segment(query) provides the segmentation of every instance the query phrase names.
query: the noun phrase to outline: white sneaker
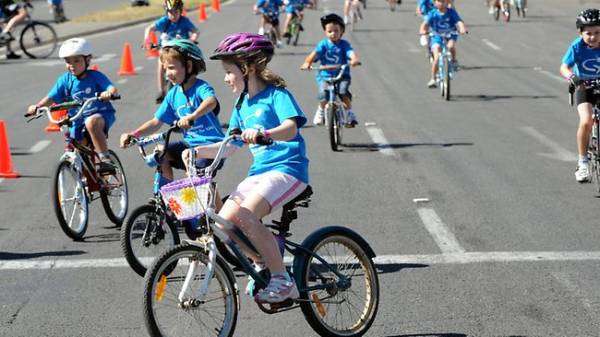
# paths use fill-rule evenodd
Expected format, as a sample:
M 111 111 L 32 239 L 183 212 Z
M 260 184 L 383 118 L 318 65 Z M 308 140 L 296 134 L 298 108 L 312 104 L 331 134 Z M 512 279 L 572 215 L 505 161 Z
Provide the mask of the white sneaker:
M 260 35 L 264 35 L 264 27 L 260 27 L 258 31 L 259 36 Z
M 591 181 L 590 180 L 590 172 L 589 165 L 588 161 L 583 163 L 579 163 L 578 166 L 577 170 L 575 172 L 576 181 L 582 183 Z
M 494 9 L 493 7 L 490 7 L 488 13 L 491 15 L 493 15 L 495 10 Z
M 283 46 L 282 41 L 278 40 L 276 43 L 277 48 L 282 48 Z
M 431 79 L 427 84 L 428 88 L 436 88 L 437 86 L 435 79 Z
M 358 123 L 356 116 L 352 111 L 348 111 L 347 114 L 347 120 L 345 126 L 348 128 L 354 128 Z
M 316 125 L 323 125 L 324 123 L 324 112 L 322 109 L 318 109 L 315 113 L 314 119 L 313 120 L 313 124 Z
M 348 25 L 350 22 L 349 18 L 348 16 L 344 16 L 344 24 Z

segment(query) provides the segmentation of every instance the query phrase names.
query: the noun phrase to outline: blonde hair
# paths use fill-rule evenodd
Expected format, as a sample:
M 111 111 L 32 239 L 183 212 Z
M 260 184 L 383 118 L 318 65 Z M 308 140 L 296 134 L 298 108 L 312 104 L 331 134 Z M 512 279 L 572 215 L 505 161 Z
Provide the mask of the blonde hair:
M 249 72 L 249 67 L 253 65 L 255 69 L 256 75 L 258 78 L 267 84 L 282 88 L 286 88 L 286 83 L 284 79 L 279 75 L 267 68 L 267 65 L 271 58 L 270 56 L 260 56 L 253 58 L 249 59 L 242 57 L 238 56 L 234 56 L 225 60 L 237 65 L 238 65 L 243 74 L 247 76 Z
M 179 62 L 187 69 L 187 68 L 186 57 L 174 48 L 163 48 L 160 52 L 159 58 L 162 63 L 175 60 Z M 189 58 L 187 60 L 192 61 L 192 67 L 191 74 L 198 74 L 206 71 L 206 65 L 204 61 L 196 60 Z

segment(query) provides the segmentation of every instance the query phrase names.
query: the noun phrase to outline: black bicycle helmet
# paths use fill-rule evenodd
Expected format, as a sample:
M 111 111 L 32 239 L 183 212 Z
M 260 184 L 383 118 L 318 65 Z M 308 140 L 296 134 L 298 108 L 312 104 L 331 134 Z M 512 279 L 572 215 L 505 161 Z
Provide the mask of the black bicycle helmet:
M 576 20 L 576 24 L 577 28 L 581 30 L 582 28 L 590 26 L 600 26 L 600 10 L 596 9 L 585 9 L 577 16 Z
M 345 29 L 345 24 L 343 18 L 338 15 L 334 13 L 330 13 L 330 14 L 325 15 L 320 18 L 321 24 L 323 29 L 325 29 L 325 26 L 330 23 L 335 23 L 341 26 L 343 32 Z

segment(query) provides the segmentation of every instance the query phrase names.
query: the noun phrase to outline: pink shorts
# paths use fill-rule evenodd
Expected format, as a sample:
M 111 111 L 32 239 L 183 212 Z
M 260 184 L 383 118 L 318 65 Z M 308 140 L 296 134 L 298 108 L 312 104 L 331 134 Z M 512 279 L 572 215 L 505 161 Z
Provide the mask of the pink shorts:
M 243 200 L 252 193 L 257 193 L 263 197 L 269 204 L 272 211 L 290 201 L 300 194 L 306 189 L 307 185 L 294 177 L 290 175 L 277 171 L 270 171 L 257 175 L 248 177 L 241 182 L 233 193 L 231 193 L 230 198 L 235 197 L 239 198 Z

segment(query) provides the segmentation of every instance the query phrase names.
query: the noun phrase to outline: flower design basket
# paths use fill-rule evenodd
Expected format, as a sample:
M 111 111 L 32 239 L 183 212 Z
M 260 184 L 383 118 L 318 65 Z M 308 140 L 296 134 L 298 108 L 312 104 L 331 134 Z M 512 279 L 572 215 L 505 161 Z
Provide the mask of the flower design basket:
M 185 178 L 174 181 L 161 187 L 160 192 L 164 202 L 175 215 L 178 220 L 186 220 L 202 216 L 207 208 L 210 196 L 210 187 L 211 177 L 194 177 L 192 178 Z

